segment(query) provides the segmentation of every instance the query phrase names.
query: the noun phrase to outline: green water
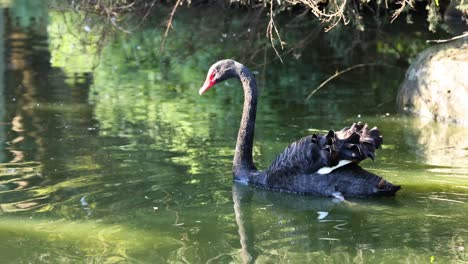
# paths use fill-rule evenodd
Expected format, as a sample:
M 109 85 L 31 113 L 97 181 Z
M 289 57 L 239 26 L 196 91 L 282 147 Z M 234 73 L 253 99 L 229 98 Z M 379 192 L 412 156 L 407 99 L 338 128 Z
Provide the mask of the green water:
M 0 15 L 2 52 L 0 89 L 0 254 L 2 263 L 240 263 L 251 261 L 264 263 L 466 263 L 468 194 L 468 129 L 425 122 L 396 114 L 394 98 L 405 69 L 400 63 L 410 58 L 395 56 L 398 50 L 411 50 L 414 34 L 389 32 L 376 38 L 402 42 L 394 49 L 384 40 L 368 50 L 355 49 L 349 60 L 357 64 L 364 55 L 373 58 L 388 58 L 395 67 L 372 67 L 353 71 L 331 82 L 308 101 L 303 100 L 319 83 L 344 66 L 337 64 L 341 57 L 328 46 L 326 38 L 340 35 L 323 35 L 303 50 L 294 49 L 283 65 L 276 59 L 267 41 L 234 41 L 243 31 L 239 18 L 217 26 L 215 16 L 193 19 L 195 11 L 182 10 L 166 45 L 164 55 L 159 52 L 162 31 L 150 26 L 132 34 L 117 33 L 103 41 L 101 46 L 83 44 L 99 41 L 106 26 L 70 13 L 49 9 L 32 1 L 14 1 L 5 5 Z M 256 73 L 261 89 L 254 153 L 258 167 L 264 168 L 290 142 L 307 134 L 341 128 L 356 121 L 378 125 L 384 135 L 384 144 L 375 162 L 367 161 L 362 166 L 404 187 L 395 198 L 369 199 L 350 199 L 350 203 L 336 203 L 329 198 L 309 197 L 269 192 L 233 183 L 230 170 L 243 96 L 238 82 L 230 81 L 199 97 L 198 90 L 210 65 L 219 58 L 231 57 L 247 63 Z M 248 58 L 247 49 L 260 48 L 260 58 L 268 58 L 268 62 Z M 291 31 L 287 33 L 292 39 L 304 33 Z M 92 31 L 83 30 L 88 22 Z M 324 50 L 337 57 L 325 56 Z

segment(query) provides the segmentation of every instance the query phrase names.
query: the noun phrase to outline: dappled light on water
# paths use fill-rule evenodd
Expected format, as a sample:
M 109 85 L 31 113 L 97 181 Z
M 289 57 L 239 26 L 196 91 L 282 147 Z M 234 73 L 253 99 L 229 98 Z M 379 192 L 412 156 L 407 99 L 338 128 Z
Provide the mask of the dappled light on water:
M 243 32 L 242 20 L 232 13 L 232 19 L 209 30 L 201 23 L 194 23 L 191 11 L 181 11 L 174 31 L 166 41 L 164 54 L 158 52 L 162 31 L 153 27 L 129 34 L 114 32 L 114 38 L 101 39 L 107 28 L 90 18 L 83 23 L 79 13 L 44 8 L 37 14 L 19 13 L 23 9 L 6 6 L 2 13 L 4 60 L 0 64 L 5 73 L 0 82 L 0 210 L 0 256 L 13 262 L 55 262 L 240 263 L 254 261 L 261 263 L 428 263 L 455 263 L 468 261 L 466 229 L 468 200 L 467 146 L 468 130 L 444 124 L 424 123 L 395 113 L 393 105 L 402 72 L 393 69 L 375 68 L 351 72 L 318 91 L 308 102 L 304 100 L 311 90 L 336 69 L 337 60 L 322 57 L 328 41 L 318 40 L 307 49 L 312 54 L 299 56 L 297 49 L 280 64 L 263 39 L 241 39 L 256 49 L 259 64 L 242 52 L 246 47 L 233 40 Z M 353 198 L 341 203 L 326 197 L 308 197 L 268 191 L 232 183 L 231 166 L 243 97 L 238 82 L 232 80 L 200 98 L 197 90 L 204 80 L 205 68 L 221 57 L 244 58 L 254 71 L 261 87 L 253 157 L 259 168 L 264 168 L 292 141 L 308 134 L 338 129 L 357 121 L 377 125 L 384 135 L 384 145 L 377 153 L 376 162 L 365 161 L 364 167 L 403 187 L 396 197 L 372 199 Z M 390 38 L 409 50 L 417 49 L 409 33 Z M 47 13 L 47 18 L 15 23 L 15 16 L 38 16 Z M 291 38 L 299 38 L 304 32 L 291 30 Z M 391 56 L 396 50 L 381 51 L 380 56 Z M 215 16 L 202 18 L 217 21 Z

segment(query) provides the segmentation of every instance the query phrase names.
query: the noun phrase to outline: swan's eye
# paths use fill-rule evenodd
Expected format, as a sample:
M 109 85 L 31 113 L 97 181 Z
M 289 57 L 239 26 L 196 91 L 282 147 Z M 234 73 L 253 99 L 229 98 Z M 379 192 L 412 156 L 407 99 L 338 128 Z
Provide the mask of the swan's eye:
M 216 70 L 218 69 L 214 69 L 211 74 L 210 78 L 211 80 L 215 79 L 215 77 L 218 71 Z

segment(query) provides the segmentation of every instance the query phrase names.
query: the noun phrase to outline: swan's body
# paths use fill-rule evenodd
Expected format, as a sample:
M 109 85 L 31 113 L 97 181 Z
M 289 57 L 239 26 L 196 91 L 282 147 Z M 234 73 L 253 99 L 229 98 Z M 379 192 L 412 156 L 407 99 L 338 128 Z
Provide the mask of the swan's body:
M 272 190 L 307 194 L 339 197 L 343 196 L 393 196 L 401 187 L 395 186 L 380 177 L 361 168 L 358 163 L 368 157 L 373 159 L 375 150 L 382 144 L 382 136 L 377 128 L 368 129 L 367 125 L 356 124 L 337 132 L 331 131 L 326 135 L 315 135 L 307 136 L 291 144 L 278 156 L 266 170 L 259 172 L 253 164 L 252 152 L 255 124 L 257 100 L 257 89 L 255 80 L 252 74 L 244 65 L 232 60 L 222 60 L 212 65 L 208 72 L 207 79 L 198 93 L 202 94 L 216 84 L 230 78 L 238 78 L 243 85 L 244 93 L 244 103 L 242 117 L 238 135 L 233 163 L 233 171 L 234 179 L 241 182 L 252 184 Z

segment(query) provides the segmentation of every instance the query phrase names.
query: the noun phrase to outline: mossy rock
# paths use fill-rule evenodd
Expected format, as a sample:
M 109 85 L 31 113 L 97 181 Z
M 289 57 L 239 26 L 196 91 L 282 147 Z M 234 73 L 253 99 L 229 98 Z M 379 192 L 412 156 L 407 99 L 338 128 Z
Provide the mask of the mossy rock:
M 397 105 L 399 110 L 406 113 L 414 114 L 423 118 L 428 118 L 436 121 L 454 123 L 468 126 L 468 38 L 466 38 L 432 47 L 422 52 L 411 65 L 406 73 L 405 79 L 400 88 L 397 98 Z

